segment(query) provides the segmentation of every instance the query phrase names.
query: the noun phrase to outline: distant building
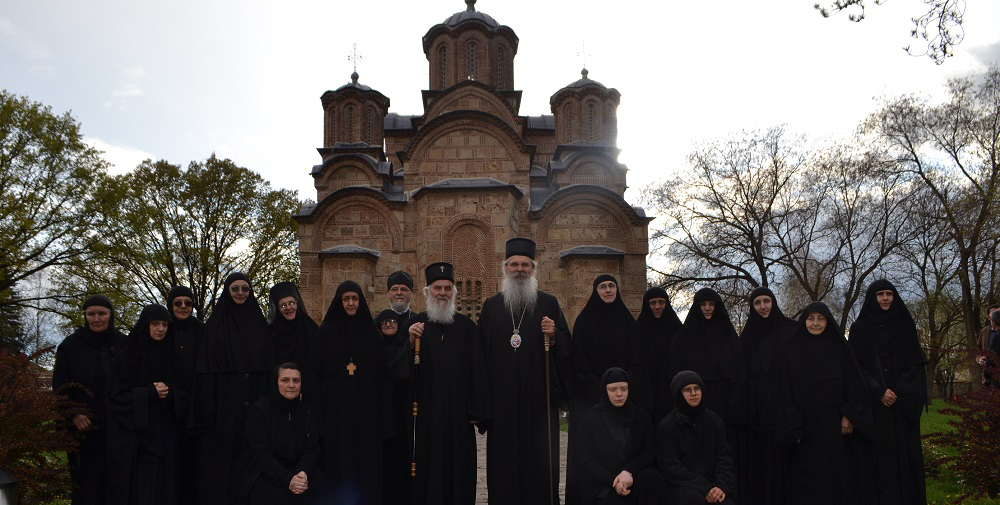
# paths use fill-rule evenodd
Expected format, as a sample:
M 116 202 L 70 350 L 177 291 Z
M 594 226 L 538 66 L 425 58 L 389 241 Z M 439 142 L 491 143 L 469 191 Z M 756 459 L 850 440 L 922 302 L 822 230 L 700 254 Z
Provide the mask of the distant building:
M 558 297 L 571 324 L 590 295 L 592 279 L 602 272 L 618 277 L 627 306 L 638 312 L 644 290 L 649 216 L 624 200 L 627 167 L 618 162 L 616 111 L 621 94 L 588 77 L 588 73 L 551 95 L 551 115 L 520 116 L 521 91 L 515 90 L 514 62 L 519 40 L 513 30 L 474 8 L 476 0 L 466 0 L 467 9 L 430 28 L 421 41 L 428 63 L 429 89 L 422 91 L 424 109 L 421 115 L 402 115 L 389 111 L 390 99 L 361 82 L 355 71 L 351 82 L 322 95 L 324 130 L 321 164 L 312 168 L 318 204 L 303 207 L 298 215 L 301 264 L 301 291 L 309 307 L 327 307 L 339 283 L 349 278 L 363 285 L 374 311 L 384 309 L 386 277 L 398 268 L 413 273 L 417 286 L 422 286 L 422 267 L 438 260 L 455 264 L 461 312 L 477 318 L 482 301 L 497 291 L 505 240 L 517 236 L 530 237 L 538 242 L 539 286 Z M 414 295 L 415 308 L 422 306 L 422 296 Z

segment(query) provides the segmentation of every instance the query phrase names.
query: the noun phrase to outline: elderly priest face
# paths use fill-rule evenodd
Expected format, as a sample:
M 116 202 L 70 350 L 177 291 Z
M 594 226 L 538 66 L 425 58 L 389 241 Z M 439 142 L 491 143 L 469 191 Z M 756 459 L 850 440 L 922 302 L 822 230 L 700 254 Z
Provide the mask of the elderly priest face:
M 428 286 L 424 288 L 424 292 L 426 300 L 426 309 L 429 320 L 436 323 L 447 324 L 453 323 L 456 311 L 455 290 L 454 283 L 448 279 L 437 279 Z

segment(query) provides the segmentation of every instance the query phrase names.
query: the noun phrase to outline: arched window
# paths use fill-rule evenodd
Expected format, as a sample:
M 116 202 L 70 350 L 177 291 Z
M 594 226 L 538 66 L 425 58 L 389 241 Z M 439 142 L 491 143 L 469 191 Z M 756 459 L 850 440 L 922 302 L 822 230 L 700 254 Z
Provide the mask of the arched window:
M 353 114 L 354 110 L 353 106 L 348 105 L 346 111 L 346 120 L 344 126 L 344 136 L 345 142 L 354 142 Z
M 564 108 L 565 124 L 566 128 L 566 135 L 565 142 L 570 143 L 574 139 L 573 130 L 573 108 L 571 104 L 567 104 Z
M 447 71 L 447 46 L 441 45 L 438 50 L 439 66 L 439 74 L 440 88 L 444 88 L 448 86 Z
M 592 102 L 588 104 L 588 115 L 587 119 L 588 125 L 588 139 L 592 141 L 597 141 L 597 134 L 595 124 L 595 107 Z
M 497 52 L 495 71 L 495 81 L 497 89 L 507 89 L 505 66 L 505 61 L 506 57 L 504 48 L 500 47 Z
M 373 124 L 373 112 L 370 107 L 366 109 L 365 128 L 365 141 L 369 144 L 373 144 L 373 136 L 372 132 Z
M 477 44 L 474 42 L 470 42 L 468 46 L 468 75 L 470 79 L 475 79 L 477 72 Z
M 337 122 L 336 107 L 331 107 L 329 111 L 328 120 L 328 144 L 332 146 L 335 144 L 337 135 L 336 132 L 338 126 Z

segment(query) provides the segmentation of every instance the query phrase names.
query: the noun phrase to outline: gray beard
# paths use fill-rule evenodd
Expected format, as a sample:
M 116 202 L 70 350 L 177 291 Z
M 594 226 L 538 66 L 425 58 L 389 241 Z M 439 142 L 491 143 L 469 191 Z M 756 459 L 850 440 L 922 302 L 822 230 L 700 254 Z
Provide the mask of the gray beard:
M 427 296 L 426 311 L 429 322 L 440 324 L 453 324 L 456 312 L 456 302 L 455 297 L 451 297 L 447 303 L 442 303 L 435 298 Z
M 538 282 L 534 274 L 527 275 L 523 278 L 516 278 L 516 274 L 505 274 L 502 280 L 501 291 L 503 295 L 505 307 L 512 315 L 532 312 L 533 311 L 537 301 Z
M 400 314 L 406 312 L 409 308 L 409 304 L 405 302 L 390 302 L 390 308 L 394 311 Z

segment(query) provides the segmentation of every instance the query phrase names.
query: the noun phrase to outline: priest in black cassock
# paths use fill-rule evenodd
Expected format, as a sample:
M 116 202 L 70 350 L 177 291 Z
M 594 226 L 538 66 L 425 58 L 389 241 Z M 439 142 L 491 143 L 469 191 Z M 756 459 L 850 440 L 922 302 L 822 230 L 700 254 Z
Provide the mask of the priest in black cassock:
M 66 397 L 84 408 L 65 412 L 72 426 L 71 430 L 81 438 L 78 451 L 68 453 L 70 475 L 73 483 L 72 505 L 104 505 L 107 462 L 106 430 L 108 381 L 113 370 L 114 357 L 127 337 L 115 328 L 115 312 L 111 301 L 106 295 L 92 295 L 82 304 L 86 323 L 64 339 L 57 348 L 52 380 L 53 391 Z
M 558 414 L 560 405 L 566 405 L 569 397 L 567 387 L 571 379 L 571 343 L 568 325 L 555 297 L 537 289 L 535 254 L 535 242 L 525 238 L 514 238 L 507 242 L 501 291 L 485 301 L 477 324 L 484 349 L 493 403 L 493 421 L 480 423 L 479 430 L 488 432 L 487 451 L 487 475 L 490 503 L 502 505 L 515 504 L 529 505 L 558 503 L 559 447 Z
M 189 384 L 183 383 L 178 370 L 173 334 L 169 327 L 170 314 L 167 308 L 154 303 L 144 308 L 124 347 L 115 362 L 115 370 L 109 382 L 108 451 L 109 455 L 108 490 L 107 503 L 117 505 L 174 505 L 178 503 L 177 460 L 178 424 L 187 404 Z
M 875 431 L 874 444 L 877 465 L 876 470 L 879 505 L 922 505 L 926 503 L 923 458 L 920 437 L 920 417 L 927 400 L 925 367 L 927 362 L 920 345 L 914 320 L 895 287 L 889 281 L 882 279 L 874 282 L 869 286 L 859 317 L 851 326 L 849 343 L 859 362 L 869 392 Z
M 414 503 L 432 505 L 472 505 L 475 501 L 476 475 L 476 453 L 475 426 L 492 418 L 490 393 L 486 377 L 486 367 L 476 325 L 469 317 L 456 312 L 456 295 L 453 266 L 447 263 L 433 263 L 425 269 L 427 285 L 424 289 L 427 310 L 408 320 L 408 345 L 419 358 L 419 364 L 413 359 L 409 360 L 415 385 L 413 401 L 417 403 L 415 456 Z
M 383 503 L 383 439 L 392 434 L 387 383 L 387 353 L 383 338 L 375 326 L 361 286 L 351 280 L 340 284 L 318 331 L 314 356 L 319 384 L 317 394 L 310 400 L 319 420 L 322 454 L 321 472 L 329 479 L 330 490 L 325 502 L 341 505 L 378 505 Z
M 396 271 L 389 275 L 387 281 L 387 286 L 390 310 L 393 310 L 397 314 L 400 325 L 404 324 L 408 318 L 412 317 L 413 313 L 410 308 L 411 299 L 412 299 L 413 280 L 411 275 L 403 271 Z

